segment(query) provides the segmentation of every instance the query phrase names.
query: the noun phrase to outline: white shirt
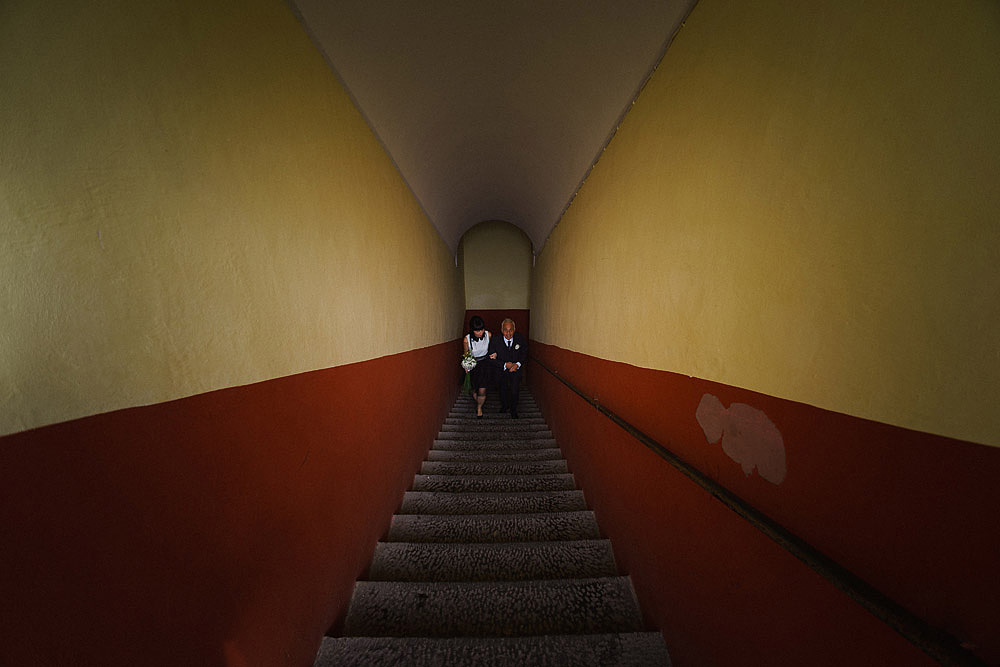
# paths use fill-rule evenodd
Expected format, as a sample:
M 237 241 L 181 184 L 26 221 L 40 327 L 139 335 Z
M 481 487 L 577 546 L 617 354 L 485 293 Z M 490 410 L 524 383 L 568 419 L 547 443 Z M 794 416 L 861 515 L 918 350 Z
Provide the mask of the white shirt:
M 490 335 L 489 337 L 489 332 L 485 332 L 483 337 L 480 341 L 473 340 L 471 334 L 467 334 L 467 340 L 469 343 L 469 348 L 475 358 L 479 360 L 487 356 L 488 354 Z

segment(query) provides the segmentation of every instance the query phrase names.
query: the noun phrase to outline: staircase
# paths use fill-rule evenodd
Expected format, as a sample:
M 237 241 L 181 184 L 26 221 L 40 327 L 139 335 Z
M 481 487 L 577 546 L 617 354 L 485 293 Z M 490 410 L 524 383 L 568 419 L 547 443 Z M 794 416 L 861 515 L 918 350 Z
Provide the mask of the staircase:
M 475 405 L 469 396 L 460 394 L 383 540 L 378 543 L 367 579 L 356 582 L 341 637 L 325 637 L 313 667 L 405 665 L 670 665 L 667 649 L 659 632 L 646 632 L 629 578 L 617 574 L 610 542 L 604 539 L 527 388 L 521 389 L 517 421 L 497 412 L 498 402 L 488 399 L 482 419 L 475 419 Z

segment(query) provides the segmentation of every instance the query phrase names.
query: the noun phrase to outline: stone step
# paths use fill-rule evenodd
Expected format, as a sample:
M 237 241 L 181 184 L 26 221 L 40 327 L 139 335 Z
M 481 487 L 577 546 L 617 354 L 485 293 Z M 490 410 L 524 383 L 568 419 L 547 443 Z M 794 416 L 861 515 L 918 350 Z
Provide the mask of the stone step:
M 545 425 L 528 425 L 522 426 L 518 420 L 492 420 L 482 419 L 477 425 L 464 427 L 458 426 L 447 427 L 438 432 L 437 439 L 482 440 L 504 440 L 511 439 L 516 440 L 535 439 L 539 437 L 552 438 L 551 431 Z
M 471 401 L 463 403 L 457 403 L 451 408 L 450 412 L 465 414 L 474 413 L 477 408 L 477 404 Z M 521 402 L 517 406 L 518 413 L 531 413 L 532 415 L 540 418 L 540 409 L 532 403 L 525 403 Z M 483 407 L 484 411 L 488 413 L 496 413 L 500 412 L 500 404 L 487 401 Z
M 463 450 L 512 450 L 535 449 L 547 449 L 557 447 L 556 440 L 552 438 L 508 439 L 504 440 L 490 439 L 484 439 L 480 441 L 467 439 L 437 438 L 432 442 L 432 449 L 450 450 L 454 451 Z
M 591 510 L 547 513 L 448 515 L 434 514 L 430 515 L 398 514 L 393 516 L 385 542 L 435 542 L 458 543 L 537 542 L 549 541 L 603 539 Z
M 447 431 L 440 431 L 436 439 L 441 440 L 467 440 L 482 441 L 492 439 L 505 439 L 509 438 L 518 441 L 541 439 L 553 440 L 553 436 L 549 428 L 543 429 L 512 429 L 491 431 L 473 431 L 469 430 Z
M 521 389 L 518 396 L 518 405 L 530 404 L 534 406 L 535 402 L 533 396 Z M 493 391 L 487 390 L 486 397 L 486 402 L 498 405 L 500 404 L 500 395 L 499 391 Z M 459 392 L 456 396 L 456 404 L 465 403 L 474 403 L 475 401 L 470 394 Z
M 448 411 L 448 417 L 456 417 L 468 419 L 476 419 L 476 406 L 472 406 L 460 408 L 453 408 Z M 483 405 L 483 414 L 489 417 L 510 417 L 510 410 L 500 410 L 500 406 Z M 542 414 L 539 410 L 532 408 L 522 408 L 518 407 L 517 412 L 518 416 L 531 419 L 543 419 Z
M 546 431 L 550 430 L 545 422 L 533 423 L 521 419 L 495 420 L 477 419 L 473 418 L 462 424 L 451 424 L 445 423 L 441 428 L 440 432 L 493 432 L 504 435 L 528 432 Z
M 429 475 L 458 475 L 477 476 L 481 475 L 498 476 L 559 474 L 568 472 L 568 468 L 565 460 L 558 460 L 541 461 L 477 462 L 450 462 L 424 461 L 420 470 L 420 474 Z
M 657 632 L 636 632 L 630 633 L 575 635 L 558 635 L 494 638 L 325 637 L 313 667 L 437 667 L 447 666 L 476 667 L 609 667 L 671 667 L 670 658 L 661 634 Z
M 475 409 L 477 403 L 469 399 L 456 401 L 451 408 L 463 410 L 468 409 Z M 523 409 L 532 411 L 536 411 L 540 409 L 533 401 L 528 401 L 521 399 L 517 403 L 518 410 Z M 494 410 L 498 410 L 501 404 L 498 399 L 495 400 L 489 399 L 484 402 L 484 407 Z
M 344 624 L 344 636 L 476 637 L 635 632 L 643 630 L 642 618 L 628 577 L 603 577 L 599 578 L 493 582 L 357 582 Z
M 539 406 L 534 399 L 521 393 L 517 398 L 517 403 L 518 407 L 524 406 L 534 408 Z M 494 405 L 500 408 L 500 392 L 496 392 L 486 391 L 486 400 L 482 405 Z M 477 404 L 468 394 L 459 394 L 455 399 L 454 405 L 459 405 L 464 406 Z
M 378 542 L 367 579 L 373 581 L 491 581 L 603 577 L 617 575 L 611 544 L 607 539 L 569 541 L 512 543 L 430 543 Z
M 467 492 L 477 493 L 486 492 L 562 491 L 576 489 L 573 475 L 568 474 L 538 475 L 489 476 L 424 475 L 416 474 L 410 491 Z
M 447 417 L 444 423 L 449 426 L 474 426 L 483 424 L 485 422 L 498 422 L 505 423 L 513 420 L 489 420 L 487 415 L 482 419 L 477 418 L 471 414 L 467 414 L 459 417 Z M 546 421 L 541 417 L 527 417 L 519 412 L 519 418 L 516 423 L 522 424 L 545 425 Z
M 463 408 L 476 405 L 476 402 L 469 397 L 460 395 L 452 406 Z M 521 395 L 517 403 L 518 408 L 523 408 L 538 409 L 536 402 L 532 399 Z M 499 394 L 492 395 L 488 393 L 484 405 L 498 409 L 501 404 Z
M 520 423 L 522 419 L 531 419 L 538 415 L 519 413 L 518 419 L 514 419 L 508 412 L 498 413 L 486 412 L 482 418 L 476 418 L 473 411 L 472 412 L 456 416 L 465 417 L 474 420 L 479 424 L 498 423 L 516 424 Z M 456 415 L 449 415 L 449 417 L 455 417 Z
M 557 448 L 550 448 L 546 449 L 512 450 L 485 450 L 481 449 L 469 450 L 429 450 L 426 461 L 492 461 L 496 462 L 505 461 L 525 461 L 558 460 L 563 458 L 561 450 Z
M 585 511 L 587 508 L 582 491 L 576 489 L 564 491 L 513 493 L 468 493 L 407 491 L 397 514 L 493 514 L 508 513 L 513 514 L 543 512 Z

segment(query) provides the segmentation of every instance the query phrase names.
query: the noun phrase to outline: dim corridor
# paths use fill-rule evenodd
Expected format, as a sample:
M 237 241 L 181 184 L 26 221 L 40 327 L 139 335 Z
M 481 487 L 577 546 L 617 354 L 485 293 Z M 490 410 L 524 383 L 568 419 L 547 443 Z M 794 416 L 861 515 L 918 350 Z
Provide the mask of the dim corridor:
M 629 577 L 618 574 L 609 540 L 601 538 L 600 530 L 528 389 L 523 388 L 518 406 L 519 420 L 499 413 L 495 395 L 487 401 L 484 419 L 475 419 L 475 403 L 466 395 L 459 395 L 382 541 L 378 543 L 367 577 L 356 582 L 341 636 L 325 638 L 315 660 L 314 667 L 402 665 L 670 665 L 670 659 L 661 633 L 646 631 Z

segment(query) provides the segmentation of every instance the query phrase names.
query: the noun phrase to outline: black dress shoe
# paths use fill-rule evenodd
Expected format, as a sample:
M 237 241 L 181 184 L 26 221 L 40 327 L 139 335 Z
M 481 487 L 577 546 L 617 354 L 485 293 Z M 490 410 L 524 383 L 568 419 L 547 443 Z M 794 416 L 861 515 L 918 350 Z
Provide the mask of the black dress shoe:
M 503 405 L 501 405 L 500 410 L 499 408 L 498 413 L 503 413 L 508 411 L 509 409 L 507 406 Z
M 518 418 L 518 414 L 516 410 L 517 409 L 512 409 L 510 415 L 511 413 L 511 418 L 516 419 Z

